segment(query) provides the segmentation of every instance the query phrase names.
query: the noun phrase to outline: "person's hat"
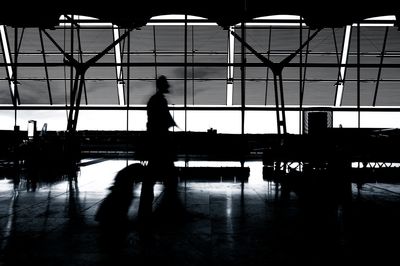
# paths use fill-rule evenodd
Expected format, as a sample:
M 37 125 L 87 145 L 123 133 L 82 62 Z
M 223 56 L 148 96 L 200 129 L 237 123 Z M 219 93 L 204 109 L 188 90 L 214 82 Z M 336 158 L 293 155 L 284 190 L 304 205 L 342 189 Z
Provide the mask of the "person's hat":
M 164 90 L 168 90 L 168 89 L 170 86 L 168 82 L 166 77 L 164 75 L 160 75 L 162 76 L 159 76 L 156 82 L 156 87 L 159 89 Z

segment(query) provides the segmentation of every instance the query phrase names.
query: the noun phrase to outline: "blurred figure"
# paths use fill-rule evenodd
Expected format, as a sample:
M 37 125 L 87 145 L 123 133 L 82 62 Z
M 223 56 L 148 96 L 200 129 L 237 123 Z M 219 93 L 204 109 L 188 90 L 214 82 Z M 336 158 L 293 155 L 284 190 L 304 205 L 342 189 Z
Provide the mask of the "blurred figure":
M 160 76 L 156 82 L 156 92 L 149 100 L 147 106 L 147 137 L 148 165 L 149 175 L 143 180 L 142 187 L 141 198 L 139 208 L 139 218 L 145 218 L 146 220 L 152 215 L 152 204 L 154 197 L 153 187 L 156 180 L 161 179 L 165 185 L 165 193 L 166 195 L 176 194 L 177 180 L 174 164 L 175 156 L 171 138 L 169 128 L 177 126 L 169 111 L 167 99 L 166 99 L 164 94 L 169 93 L 170 86 L 165 76 Z
M 135 182 L 138 178 L 142 178 L 145 173 L 145 167 L 138 163 L 130 165 L 119 171 L 114 180 L 113 185 L 109 188 L 110 192 L 102 202 L 99 207 L 95 216 L 95 219 L 103 228 L 118 229 L 126 228 L 128 221 L 128 213 L 133 197 L 133 187 Z

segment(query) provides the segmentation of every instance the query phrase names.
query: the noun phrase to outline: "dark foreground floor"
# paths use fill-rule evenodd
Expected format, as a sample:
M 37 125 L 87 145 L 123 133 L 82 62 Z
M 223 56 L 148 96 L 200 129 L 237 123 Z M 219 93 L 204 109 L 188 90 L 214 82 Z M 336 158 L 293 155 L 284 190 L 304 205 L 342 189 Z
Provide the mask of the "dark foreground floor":
M 307 204 L 301 201 L 292 193 L 289 199 L 282 199 L 273 184 L 259 181 L 246 183 L 243 190 L 240 183 L 187 182 L 179 184 L 177 206 L 169 206 L 163 203 L 163 186 L 159 183 L 155 188 L 154 219 L 143 225 L 136 220 L 140 193 L 140 184 L 134 189 L 134 199 L 129 214 L 130 220 L 126 231 L 117 228 L 107 231 L 101 230 L 94 218 L 97 208 L 105 196 L 116 172 L 123 167 L 123 162 L 105 162 L 83 167 L 76 185 L 63 182 L 38 186 L 37 192 L 25 191 L 23 184 L 16 191 L 7 180 L 0 181 L 0 265 L 197 265 L 285 265 L 289 264 L 334 265 L 350 262 L 383 265 L 397 259 L 400 245 L 400 190 L 398 186 L 379 184 L 366 184 L 359 194 L 354 188 L 352 203 L 346 206 L 331 209 L 322 196 Z

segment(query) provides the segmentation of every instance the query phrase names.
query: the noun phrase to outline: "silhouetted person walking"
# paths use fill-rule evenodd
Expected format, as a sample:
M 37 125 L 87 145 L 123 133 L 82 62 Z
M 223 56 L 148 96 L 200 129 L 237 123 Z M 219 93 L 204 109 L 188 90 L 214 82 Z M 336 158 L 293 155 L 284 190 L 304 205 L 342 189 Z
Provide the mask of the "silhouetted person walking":
M 148 219 L 152 212 L 152 203 L 154 198 L 153 189 L 154 184 L 157 178 L 160 178 L 165 183 L 165 192 L 167 195 L 176 193 L 177 179 L 175 173 L 174 161 L 175 157 L 173 150 L 169 128 L 176 126 L 176 124 L 169 111 L 167 99 L 165 98 L 164 94 L 169 93 L 169 88 L 170 86 L 165 76 L 160 76 L 156 82 L 156 92 L 149 100 L 147 106 L 147 134 L 148 168 L 148 176 L 143 180 L 139 210 L 139 217 L 142 218 Z

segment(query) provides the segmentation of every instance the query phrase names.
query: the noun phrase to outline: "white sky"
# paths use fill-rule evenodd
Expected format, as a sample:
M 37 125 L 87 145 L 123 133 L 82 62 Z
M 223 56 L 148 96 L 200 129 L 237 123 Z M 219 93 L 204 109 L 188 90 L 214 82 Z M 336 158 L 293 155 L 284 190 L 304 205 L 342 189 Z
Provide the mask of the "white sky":
M 218 133 L 241 133 L 241 115 L 240 111 L 187 111 L 187 131 L 204 132 L 211 128 L 217 129 Z M 79 112 L 78 130 L 127 130 L 127 111 L 91 111 L 83 110 Z M 48 130 L 61 131 L 65 130 L 67 125 L 67 117 L 65 111 L 53 110 L 49 111 L 25 110 L 19 110 L 17 117 L 17 125 L 19 125 L 21 130 L 27 130 L 28 120 L 36 120 L 39 131 L 46 122 Z M 271 111 L 247 111 L 245 118 L 245 133 L 276 133 L 276 127 L 275 112 Z M 396 112 L 365 112 L 361 114 L 361 127 L 384 128 L 400 128 L 400 113 Z M 340 124 L 344 127 L 357 127 L 358 123 L 358 117 L 357 112 L 334 112 L 333 117 L 333 126 L 338 128 Z M 129 130 L 145 130 L 146 126 L 146 111 L 130 111 L 129 116 Z M 14 126 L 14 111 L 10 111 L 0 110 L 0 130 L 12 130 Z M 289 133 L 299 134 L 299 122 L 298 118 L 299 112 L 290 111 L 286 112 L 287 128 Z M 184 111 L 170 111 L 180 128 L 175 128 L 176 131 L 185 130 L 185 115 Z

